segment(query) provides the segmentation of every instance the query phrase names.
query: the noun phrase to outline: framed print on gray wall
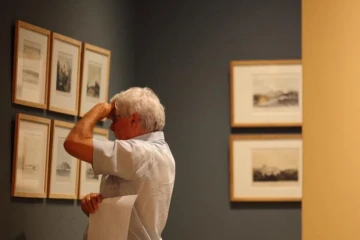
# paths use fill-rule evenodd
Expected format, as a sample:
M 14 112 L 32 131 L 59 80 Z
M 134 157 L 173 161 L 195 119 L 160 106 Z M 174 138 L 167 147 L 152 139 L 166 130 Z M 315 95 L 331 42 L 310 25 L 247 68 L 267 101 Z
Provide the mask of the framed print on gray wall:
M 81 89 L 81 93 L 79 115 L 81 117 L 95 105 L 100 102 L 108 102 L 108 93 L 109 77 L 111 57 L 111 52 L 108 50 L 86 43 L 84 43 L 83 50 L 82 66 Z
M 50 36 L 50 31 L 46 29 L 18 20 L 16 23 L 14 50 L 14 62 L 12 90 L 12 102 L 18 104 L 29 106 L 36 108 L 45 109 L 47 108 L 48 76 L 49 62 Z
M 232 202 L 243 201 L 301 201 L 302 195 L 302 136 L 299 134 L 281 134 L 279 135 L 231 135 L 229 143 L 230 151 L 230 199 Z
M 51 120 L 45 118 L 18 113 L 16 117 L 14 137 L 14 145 L 12 177 L 12 196 L 18 197 L 41 198 L 46 198 L 47 194 L 48 168 L 49 148 L 50 142 Z
M 100 184 L 102 175 L 94 175 L 93 169 L 91 164 L 88 163 L 83 161 L 80 161 L 80 165 L 79 184 L 79 190 L 78 199 L 82 199 L 85 195 L 94 192 L 99 192 Z M 109 135 L 109 131 L 105 129 L 99 128 L 94 128 L 93 134 L 93 138 L 101 140 L 108 141 Z
M 231 61 L 230 66 L 230 82 L 231 127 L 270 127 L 293 126 L 302 126 L 302 65 L 300 60 L 259 60 L 257 61 Z
M 81 65 L 81 53 L 82 45 L 81 41 L 56 33 L 52 33 L 51 36 L 51 68 L 49 80 L 49 92 L 48 109 L 52 111 L 76 116 L 78 114 L 79 92 Z
M 50 158 L 50 169 L 48 197 L 50 198 L 67 199 L 76 199 L 78 194 L 78 188 L 79 160 L 72 156 L 67 153 L 63 145 L 66 138 L 75 124 L 73 123 L 65 122 L 57 120 L 53 120 L 52 127 L 51 145 Z

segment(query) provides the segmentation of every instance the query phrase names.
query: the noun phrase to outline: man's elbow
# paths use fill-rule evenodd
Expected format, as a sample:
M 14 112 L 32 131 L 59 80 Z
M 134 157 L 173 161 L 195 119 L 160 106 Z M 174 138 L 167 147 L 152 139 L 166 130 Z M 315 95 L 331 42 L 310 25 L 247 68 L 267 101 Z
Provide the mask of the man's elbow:
M 63 146 L 66 152 L 70 155 L 74 157 L 78 157 L 76 155 L 76 149 L 77 149 L 76 145 L 77 145 L 75 140 L 71 139 L 72 138 L 68 138 L 64 141 Z
M 73 157 L 77 158 L 77 159 L 91 163 L 92 163 L 92 150 L 91 146 L 87 146 L 91 143 L 87 143 L 89 142 L 85 140 L 76 139 L 69 137 L 64 141 L 63 146 L 66 152 Z

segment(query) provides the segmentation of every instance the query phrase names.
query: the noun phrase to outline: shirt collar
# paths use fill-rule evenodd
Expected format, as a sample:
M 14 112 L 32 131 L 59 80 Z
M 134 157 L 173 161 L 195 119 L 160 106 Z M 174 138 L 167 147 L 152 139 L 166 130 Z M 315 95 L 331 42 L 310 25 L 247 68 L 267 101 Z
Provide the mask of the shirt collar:
M 141 135 L 138 136 L 133 138 L 135 140 L 151 141 L 154 140 L 164 140 L 164 135 L 163 131 L 155 131 L 153 132 L 152 132 Z

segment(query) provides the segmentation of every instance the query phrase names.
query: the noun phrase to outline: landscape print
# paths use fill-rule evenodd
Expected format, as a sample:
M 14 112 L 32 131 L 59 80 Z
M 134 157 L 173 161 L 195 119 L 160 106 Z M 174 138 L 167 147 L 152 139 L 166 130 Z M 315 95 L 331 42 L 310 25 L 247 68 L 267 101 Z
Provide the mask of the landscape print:
M 88 67 L 88 77 L 86 93 L 87 93 L 87 97 L 95 98 L 98 99 L 100 95 L 100 88 L 101 76 L 102 68 L 101 64 L 94 62 L 90 61 Z
M 20 160 L 18 166 L 19 167 L 21 171 L 21 175 L 23 179 L 33 180 L 38 179 L 40 173 L 41 155 L 40 157 L 41 149 L 41 136 L 36 134 L 28 133 L 24 133 L 23 137 L 22 148 L 22 154 L 19 155 Z
M 92 168 L 91 164 L 87 163 L 86 164 L 86 170 L 85 175 L 86 181 L 95 181 L 99 180 L 99 176 L 94 174 L 93 168 Z
M 35 43 L 25 39 L 24 41 L 23 50 L 23 56 L 22 77 L 23 83 L 27 83 L 29 85 L 37 88 L 39 84 L 40 80 L 41 61 L 41 45 L 37 43 Z
M 299 107 L 299 96 L 300 80 L 296 74 L 276 73 L 278 74 L 258 74 L 254 75 L 252 80 L 253 98 L 253 108 L 260 109 L 286 108 L 290 108 Z
M 265 148 L 263 149 L 252 149 L 252 179 L 253 185 L 264 186 L 290 186 L 299 184 L 300 151 L 300 148 Z
M 72 161 L 72 157 L 66 152 L 63 146 L 65 139 L 64 137 L 59 137 L 57 143 L 58 143 L 57 150 L 57 156 L 56 175 L 56 181 L 63 182 L 70 182 L 71 180 Z
M 72 66 L 72 55 L 67 54 L 62 52 L 58 52 L 57 66 L 56 85 L 56 90 L 65 93 L 70 93 L 71 91 L 71 86 Z

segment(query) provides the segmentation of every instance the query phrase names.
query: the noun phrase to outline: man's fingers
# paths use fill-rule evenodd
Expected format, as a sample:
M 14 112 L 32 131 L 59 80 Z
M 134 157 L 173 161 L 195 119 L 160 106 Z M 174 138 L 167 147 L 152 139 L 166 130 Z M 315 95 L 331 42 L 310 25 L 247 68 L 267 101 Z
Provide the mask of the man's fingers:
M 89 214 L 89 210 L 87 206 L 86 200 L 84 197 L 81 202 L 81 204 L 83 211 L 87 214 Z
M 91 199 L 91 203 L 94 210 L 94 211 L 97 210 L 98 206 L 98 201 L 96 197 L 92 197 Z
M 98 194 L 100 195 L 97 195 L 98 204 L 99 203 L 101 203 L 103 199 L 102 195 Z
M 82 200 L 81 204 L 85 212 L 86 211 L 88 213 L 94 213 L 98 208 L 98 204 L 102 202 L 103 198 L 101 194 L 98 194 L 93 193 L 86 195 Z
M 93 213 L 94 211 L 94 209 L 92 205 L 91 197 L 89 194 L 86 199 L 86 205 L 89 211 L 89 213 Z

